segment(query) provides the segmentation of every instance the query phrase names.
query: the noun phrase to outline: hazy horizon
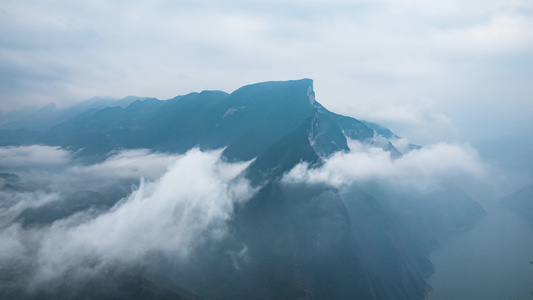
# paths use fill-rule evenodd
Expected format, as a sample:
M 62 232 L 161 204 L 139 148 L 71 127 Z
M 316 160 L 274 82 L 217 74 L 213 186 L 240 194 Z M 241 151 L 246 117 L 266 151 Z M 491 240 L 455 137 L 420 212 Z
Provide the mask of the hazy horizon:
M 0 36 L 0 111 L 51 103 L 62 107 L 96 96 L 124 97 L 130 95 L 163 99 L 204 90 L 220 90 L 231 92 L 241 86 L 262 81 L 314 78 L 317 100 L 332 111 L 381 124 L 415 143 L 428 144 L 442 141 L 474 144 L 489 159 L 504 161 L 517 156 L 531 169 L 533 164 L 527 153 L 533 152 L 533 73 L 533 5 L 531 1 L 478 0 L 430 1 L 298 1 L 229 1 L 138 1 L 134 2 L 110 1 L 72 1 L 67 4 L 51 1 L 2 2 L 0 24 L 5 29 Z M 499 141 L 520 142 L 519 146 L 507 149 Z M 506 162 L 504 164 L 521 167 L 524 163 Z

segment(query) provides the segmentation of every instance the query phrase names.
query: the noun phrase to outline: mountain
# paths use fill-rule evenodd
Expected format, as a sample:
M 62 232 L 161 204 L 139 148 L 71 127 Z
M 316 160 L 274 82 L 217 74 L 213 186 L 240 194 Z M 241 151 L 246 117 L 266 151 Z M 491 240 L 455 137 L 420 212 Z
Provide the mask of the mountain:
M 106 270 L 106 271 L 84 279 L 73 284 L 72 281 L 66 280 L 46 290 L 35 291 L 28 293 L 23 287 L 14 285 L 7 287 L 4 285 L 0 293 L 3 299 L 49 300 L 58 299 L 77 299 L 96 300 L 100 299 L 121 300 L 136 300 L 149 299 L 172 300 L 203 300 L 198 296 L 182 290 L 178 291 L 173 291 L 144 277 L 138 275 L 138 271 L 125 270 Z M 4 282 L 10 280 L 2 277 L 6 271 L 0 269 L 0 278 Z
M 6 113 L 0 113 L 1 118 L 0 123 L 0 129 L 7 130 L 11 130 L 24 129 L 34 131 L 42 131 L 56 125 L 75 117 L 80 114 L 90 110 L 99 110 L 108 107 L 112 107 L 119 106 L 124 108 L 136 100 L 144 100 L 145 98 L 134 96 L 129 96 L 119 100 L 111 97 L 94 97 L 67 108 L 57 108 L 55 104 L 51 103 L 42 107 L 28 107 Z
M 126 273 L 98 274 L 77 284 L 81 288 L 73 288 L 70 284 L 60 283 L 55 291 L 37 295 L 43 299 L 76 297 L 89 288 L 96 287 L 109 294 L 94 293 L 94 298 L 111 296 L 115 299 L 132 299 L 145 297 L 157 299 L 185 299 L 198 297 L 211 299 L 425 299 L 430 288 L 425 280 L 434 271 L 428 256 L 444 235 L 469 228 L 485 214 L 483 208 L 461 191 L 452 187 L 422 194 L 379 186 L 353 186 L 343 191 L 323 183 L 289 183 L 283 180 L 284 175 L 300 163 L 307 163 L 311 169 L 323 166 L 333 155 L 350 152 L 349 141 L 354 140 L 387 151 L 393 160 L 404 155 L 393 146 L 396 135 L 382 126 L 333 113 L 316 101 L 312 79 L 302 80 L 267 82 L 245 86 L 229 94 L 221 91 L 205 91 L 163 100 L 152 98 L 127 98 L 100 106 L 92 104 L 63 115 L 62 121 L 54 121 L 41 128 L 31 126 L 14 128 L 4 127 L 0 132 L 0 145 L 20 145 L 43 144 L 71 149 L 86 164 L 101 162 L 114 150 L 139 148 L 168 153 L 183 153 L 195 147 L 205 150 L 223 149 L 222 156 L 226 162 L 252 161 L 239 176 L 249 180 L 257 192 L 248 202 L 236 204 L 232 217 L 227 221 L 228 235 L 221 240 L 208 242 L 191 253 L 186 262 L 153 255 L 143 269 Z M 108 191 L 81 190 L 39 206 L 23 209 L 13 221 L 24 228 L 42 227 L 84 211 L 104 214 L 128 193 L 128 187 Z M 13 174 L 2 173 L 7 187 L 31 190 Z M 22 295 L 20 288 L 0 295 L 14 297 Z M 8 278 L 8 267 L 1 271 Z
M 224 156 L 230 161 L 249 160 L 256 157 L 312 116 L 319 118 L 321 123 L 327 122 L 349 138 L 362 141 L 370 141 L 377 132 L 358 120 L 332 113 L 315 101 L 312 80 L 304 79 L 295 81 L 259 83 L 243 87 L 230 94 L 218 91 L 207 91 L 180 96 L 164 101 L 151 98 L 138 99 L 125 107 L 115 105 L 98 109 L 89 109 L 63 122 L 41 132 L 32 132 L 33 138 L 27 138 L 21 134 L 18 142 L 11 132 L 5 131 L 0 135 L 0 144 L 22 144 L 39 143 L 67 147 L 80 151 L 81 156 L 92 156 L 102 159 L 109 151 L 119 148 L 123 149 L 144 148 L 167 152 L 183 152 L 197 145 L 203 149 L 214 149 L 225 147 Z M 332 154 L 337 148 L 325 148 L 318 151 L 323 155 Z M 399 153 L 392 145 L 387 145 L 389 150 L 395 155 Z M 18 130 L 31 130 L 35 128 L 18 128 Z

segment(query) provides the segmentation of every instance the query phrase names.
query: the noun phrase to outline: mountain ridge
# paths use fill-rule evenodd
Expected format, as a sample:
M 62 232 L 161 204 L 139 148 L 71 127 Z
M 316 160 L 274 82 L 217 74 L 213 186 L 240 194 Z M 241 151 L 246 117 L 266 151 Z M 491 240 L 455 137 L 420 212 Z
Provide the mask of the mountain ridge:
M 209 241 L 194 249 L 186 261 L 172 259 L 156 254 L 150 255 L 141 270 L 114 278 L 105 272 L 78 284 L 82 287 L 103 288 L 103 292 L 119 299 L 135 299 L 144 295 L 161 293 L 161 298 L 200 297 L 207 299 L 308 299 L 422 300 L 426 298 L 429 287 L 425 279 L 434 271 L 428 255 L 436 246 L 440 237 L 455 230 L 467 228 L 484 214 L 478 203 L 461 193 L 448 190 L 440 194 L 420 195 L 384 186 L 360 186 L 356 184 L 343 191 L 325 183 L 287 182 L 283 176 L 301 162 L 311 169 L 319 168 L 334 154 L 351 152 L 347 141 L 352 140 L 387 151 L 392 161 L 402 155 L 390 141 L 396 137 L 389 129 L 329 111 L 317 101 L 311 78 L 291 81 L 273 81 L 248 85 L 229 93 L 218 91 L 197 92 L 162 101 L 154 98 L 134 99 L 128 105 L 89 109 L 64 122 L 51 125 L 38 134 L 27 129 L 26 135 L 18 135 L 7 129 L 0 131 L 0 145 L 44 144 L 68 149 L 86 164 L 100 163 L 116 151 L 141 148 L 160 153 L 186 153 L 192 148 L 203 150 L 222 150 L 220 160 L 226 162 L 252 161 L 237 178 L 246 178 L 257 191 L 246 203 L 234 203 L 235 207 L 226 223 L 228 233 L 221 240 Z M 23 210 L 13 221 L 24 230 L 52 226 L 55 222 L 90 210 L 92 214 L 104 214 L 131 192 L 131 180 L 109 190 L 79 190 L 46 204 Z M 59 290 L 36 295 L 46 299 L 79 294 L 78 290 L 71 288 L 69 278 L 57 284 Z M 8 188 L 31 191 L 16 174 L 0 173 Z M 0 269 L 0 284 L 11 283 L 9 268 Z M 108 280 L 132 289 L 126 292 L 116 291 Z M 25 293 L 22 285 L 8 295 L 14 298 Z M 135 292 L 131 284 L 142 283 L 146 289 Z M 88 297 L 104 297 L 98 293 Z M 0 288 L 0 297 L 7 295 Z M 20 271 L 14 266 L 14 274 Z
M 127 106 L 115 105 L 93 110 L 87 110 L 42 132 L 37 132 L 31 128 L 18 139 L 10 130 L 0 131 L 0 145 L 15 144 L 24 145 L 30 142 L 71 148 L 82 156 L 91 156 L 98 161 L 106 158 L 105 154 L 115 149 L 145 148 L 165 152 L 183 152 L 195 146 L 205 149 L 226 148 L 222 155 L 229 161 L 246 161 L 258 156 L 282 137 L 299 126 L 317 111 L 331 119 L 347 138 L 369 142 L 378 132 L 368 127 L 364 123 L 353 118 L 332 113 L 316 101 L 311 78 L 288 81 L 272 81 L 247 85 L 240 88 L 229 94 L 221 91 L 209 91 L 195 92 L 163 101 L 155 98 L 129 97 Z M 386 149 L 397 157 L 399 152 L 390 144 Z

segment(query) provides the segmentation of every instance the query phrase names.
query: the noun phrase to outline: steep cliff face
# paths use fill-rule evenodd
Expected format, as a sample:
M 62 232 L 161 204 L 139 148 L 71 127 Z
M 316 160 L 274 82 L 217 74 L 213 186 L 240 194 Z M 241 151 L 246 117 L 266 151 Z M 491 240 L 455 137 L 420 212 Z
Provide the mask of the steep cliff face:
M 314 115 L 305 121 L 300 126 L 258 157 L 245 172 L 254 183 L 269 182 L 265 188 L 239 211 L 236 217 L 236 232 L 240 233 L 246 245 L 261 244 L 258 248 L 250 246 L 250 253 L 264 251 L 261 258 L 268 261 L 274 279 L 276 270 L 283 269 L 291 280 L 300 280 L 300 287 L 309 293 L 309 299 L 424 299 L 428 289 L 425 279 L 434 271 L 428 258 L 431 241 L 436 237 L 430 233 L 426 234 L 427 242 L 413 237 L 414 232 L 404 223 L 392 206 L 383 207 L 379 200 L 355 187 L 341 195 L 336 189 L 316 184 L 289 184 L 279 180 L 298 163 L 304 162 L 318 168 L 328 156 L 340 151 L 349 151 L 341 127 L 323 112 L 316 111 Z M 306 268 L 307 264 L 316 265 L 312 270 Z M 264 266 L 256 266 L 261 274 Z M 299 263 L 303 258 L 307 263 Z
M 371 282 L 364 264 L 362 254 L 353 232 L 350 219 L 342 200 L 336 191 L 323 186 L 289 185 L 278 182 L 272 182 L 266 186 L 238 212 L 233 224 L 235 231 L 235 238 L 247 245 L 250 264 L 244 265 L 244 272 L 250 272 L 249 283 L 258 287 L 262 299 L 284 298 L 321 299 L 372 299 Z M 254 296 L 254 291 L 250 291 L 249 296 Z M 285 286 L 283 290 L 279 290 L 279 286 Z

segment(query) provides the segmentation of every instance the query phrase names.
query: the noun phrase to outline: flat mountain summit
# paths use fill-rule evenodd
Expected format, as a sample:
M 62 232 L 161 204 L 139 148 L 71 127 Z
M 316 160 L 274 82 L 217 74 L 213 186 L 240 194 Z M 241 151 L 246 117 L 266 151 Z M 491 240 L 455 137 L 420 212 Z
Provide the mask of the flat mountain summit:
M 175 152 L 183 152 L 195 146 L 205 149 L 215 149 L 225 147 L 224 155 L 229 161 L 242 160 L 249 160 L 258 156 L 282 138 L 302 126 L 308 126 L 307 130 L 315 150 L 323 157 L 339 150 L 347 150 L 346 137 L 361 141 L 369 141 L 376 135 L 380 135 L 383 131 L 372 129 L 367 124 L 353 118 L 332 113 L 316 101 L 311 78 L 291 81 L 265 82 L 242 87 L 229 94 L 219 91 L 204 91 L 200 93 L 192 93 L 167 100 L 158 100 L 154 98 L 140 98 L 130 97 L 110 103 L 98 109 L 92 108 L 70 117 L 71 112 L 65 113 L 67 120 L 41 131 L 42 126 L 14 128 L 13 122 L 0 133 L 0 145 L 38 143 L 72 148 L 83 156 L 102 156 L 114 149 L 126 149 L 145 148 L 158 151 Z M 400 153 L 391 145 L 386 145 L 393 155 Z M 14 137 L 14 130 L 20 131 L 18 138 Z M 330 137 L 336 140 L 326 141 Z

